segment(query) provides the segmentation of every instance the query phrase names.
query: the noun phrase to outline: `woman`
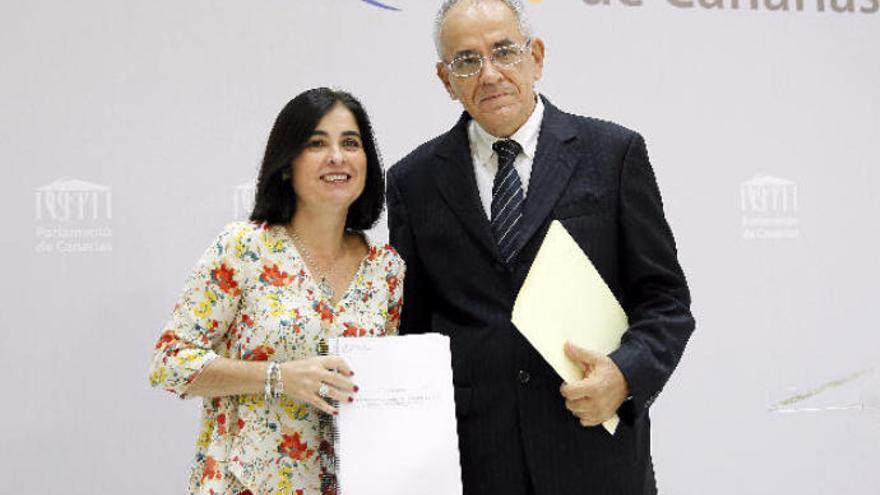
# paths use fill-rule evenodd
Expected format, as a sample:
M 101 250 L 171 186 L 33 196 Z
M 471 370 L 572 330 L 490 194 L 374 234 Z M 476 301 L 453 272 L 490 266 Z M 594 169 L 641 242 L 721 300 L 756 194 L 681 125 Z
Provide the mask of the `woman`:
M 334 492 L 329 414 L 337 414 L 334 401 L 353 402 L 357 390 L 347 363 L 336 357 L 319 355 L 324 339 L 340 336 L 378 336 L 396 333 L 402 301 L 403 260 L 388 246 L 373 245 L 362 232 L 374 225 L 383 207 L 385 183 L 369 120 L 360 103 L 347 93 L 321 88 L 304 92 L 289 102 L 279 115 L 269 137 L 258 180 L 255 207 L 249 221 L 229 224 L 199 260 L 155 348 L 150 375 L 151 384 L 182 396 L 203 396 L 203 418 L 188 492 L 195 494 L 313 494 Z

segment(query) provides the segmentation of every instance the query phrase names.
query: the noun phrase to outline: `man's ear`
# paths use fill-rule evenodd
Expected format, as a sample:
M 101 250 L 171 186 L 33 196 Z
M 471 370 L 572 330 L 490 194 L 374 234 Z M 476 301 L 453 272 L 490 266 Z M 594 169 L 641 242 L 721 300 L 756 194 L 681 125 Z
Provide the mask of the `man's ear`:
M 454 92 L 450 81 L 450 77 L 446 67 L 443 62 L 437 62 L 436 67 L 436 72 L 437 76 L 441 81 L 444 87 L 452 100 L 456 100 L 458 99 Z
M 535 76 L 536 81 L 540 79 L 542 75 L 545 53 L 545 46 L 543 40 L 539 38 L 535 38 L 530 45 L 530 54 L 536 67 Z

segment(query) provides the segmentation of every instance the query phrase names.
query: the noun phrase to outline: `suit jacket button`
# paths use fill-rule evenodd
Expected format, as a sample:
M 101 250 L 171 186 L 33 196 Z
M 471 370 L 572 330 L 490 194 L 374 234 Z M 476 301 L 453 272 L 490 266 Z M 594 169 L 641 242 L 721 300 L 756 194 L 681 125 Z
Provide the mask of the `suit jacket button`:
M 530 375 L 527 371 L 521 370 L 518 373 L 518 380 L 521 384 L 525 384 L 529 383 L 530 379 Z

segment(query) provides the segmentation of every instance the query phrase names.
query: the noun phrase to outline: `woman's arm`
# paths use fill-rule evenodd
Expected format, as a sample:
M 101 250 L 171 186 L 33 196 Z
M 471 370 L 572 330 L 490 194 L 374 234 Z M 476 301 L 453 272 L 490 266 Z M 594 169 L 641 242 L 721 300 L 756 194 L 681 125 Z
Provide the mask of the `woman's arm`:
M 357 388 L 349 378 L 353 373 L 343 359 L 335 356 L 321 356 L 280 363 L 282 388 L 285 394 L 299 401 L 308 403 L 329 414 L 335 414 L 337 410 L 317 394 L 322 383 L 329 385 L 329 397 L 341 402 L 352 401 L 352 395 Z M 216 397 L 234 395 L 257 395 L 264 394 L 268 362 L 264 361 L 245 361 L 219 357 L 212 362 L 201 372 L 188 389 L 188 395 L 208 397 Z
M 226 227 L 203 254 L 185 282 L 183 291 L 165 327 L 155 346 L 151 363 L 149 377 L 152 386 L 163 388 L 183 398 L 187 397 L 189 388 L 203 370 L 220 356 L 214 349 L 220 347 L 238 313 L 243 279 L 241 273 L 242 262 L 240 254 L 247 243 L 247 224 L 237 223 Z
M 183 398 L 191 396 L 214 397 L 264 393 L 268 363 L 264 361 L 237 360 L 220 356 L 214 349 L 221 347 L 229 329 L 237 317 L 243 283 L 241 272 L 243 255 L 249 251 L 247 231 L 250 227 L 246 224 L 240 223 L 228 226 L 202 256 L 185 284 L 183 293 L 173 312 L 168 325 L 156 344 L 150 369 L 150 381 L 153 386 L 165 388 Z M 352 372 L 344 361 L 337 357 L 324 356 L 281 363 L 281 381 L 285 394 L 332 414 L 335 410 L 317 394 L 322 383 L 329 385 L 328 397 L 342 401 L 349 401 L 356 386 L 346 377 Z

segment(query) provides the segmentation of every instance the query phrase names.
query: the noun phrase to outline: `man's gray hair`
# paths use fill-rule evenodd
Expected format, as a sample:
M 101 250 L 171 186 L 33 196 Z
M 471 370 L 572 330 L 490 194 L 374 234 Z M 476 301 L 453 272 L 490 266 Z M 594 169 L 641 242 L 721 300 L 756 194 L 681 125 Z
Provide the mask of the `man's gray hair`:
M 522 0 L 444 0 L 435 17 L 433 34 L 436 51 L 440 59 L 443 60 L 443 51 L 441 43 L 441 35 L 442 25 L 449 11 L 458 4 L 464 1 L 468 1 L 474 3 L 481 3 L 487 1 L 500 1 L 507 5 L 514 14 L 521 34 L 527 38 L 532 37 L 532 30 L 526 15 Z

